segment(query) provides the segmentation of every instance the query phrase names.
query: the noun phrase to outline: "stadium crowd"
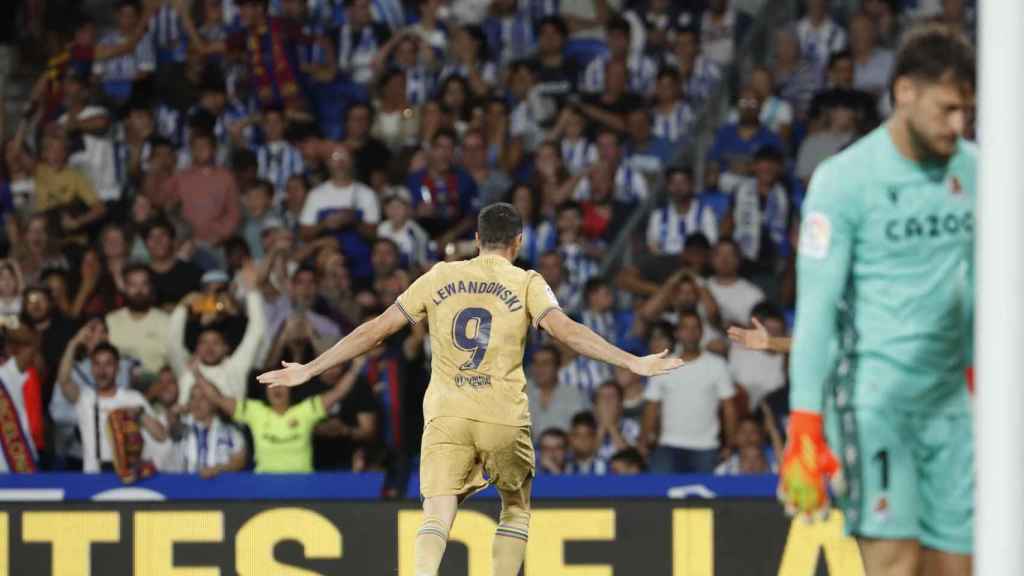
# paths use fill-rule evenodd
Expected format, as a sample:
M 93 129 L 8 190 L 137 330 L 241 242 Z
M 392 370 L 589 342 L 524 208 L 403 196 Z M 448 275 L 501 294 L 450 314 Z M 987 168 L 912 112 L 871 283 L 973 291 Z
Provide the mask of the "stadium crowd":
M 12 78 L 11 44 L 31 39 L 47 58 L 21 118 L 9 119 L 0 184 L 4 260 L 0 261 L 0 312 L 7 360 L 0 367 L 0 465 L 5 470 L 115 470 L 128 480 L 157 471 L 213 476 L 226 471 L 387 470 L 393 495 L 415 469 L 431 355 L 423 325 L 409 326 L 370 354 L 297 389 L 263 389 L 253 375 L 283 361 L 306 362 L 363 321 L 383 311 L 432 261 L 470 257 L 477 210 L 493 201 L 511 201 L 526 220 L 520 264 L 540 271 L 569 313 L 611 341 L 637 354 L 672 348 L 691 365 L 649 381 L 576 355 L 538 332 L 528 341 L 526 370 L 540 474 L 632 474 L 646 471 L 754 474 L 774 471 L 786 414 L 786 356 L 730 345 L 726 329 L 759 320 L 769 335 L 784 335 L 791 321 L 795 292 L 794 254 L 802 195 L 816 165 L 886 118 L 889 74 L 901 29 L 931 19 L 970 34 L 972 9 L 964 0 L 805 0 L 797 19 L 770 29 L 768 53 L 742 59 L 744 40 L 773 2 L 733 0 L 119 0 L 105 25 L 68 0 L 0 9 L 0 85 Z M 692 153 L 702 125 L 722 93 L 734 96 L 704 155 Z M 628 234 L 626 264 L 608 267 L 602 262 L 620 234 Z

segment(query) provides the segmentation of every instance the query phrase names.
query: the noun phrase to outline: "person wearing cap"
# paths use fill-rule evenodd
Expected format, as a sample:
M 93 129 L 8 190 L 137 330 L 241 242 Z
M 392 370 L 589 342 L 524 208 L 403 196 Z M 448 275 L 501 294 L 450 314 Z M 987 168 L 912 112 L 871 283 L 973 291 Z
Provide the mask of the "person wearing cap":
M 430 239 L 426 231 L 412 218 L 411 195 L 408 189 L 403 186 L 396 186 L 389 189 L 386 193 L 383 200 L 385 220 L 380 223 L 377 230 L 378 237 L 392 240 L 399 248 L 403 257 L 410 266 L 424 267 L 428 266 L 428 247 Z
M 9 359 L 0 366 L 0 422 L 4 422 L 4 432 L 0 437 L 0 472 L 30 473 L 36 471 L 39 451 L 44 447 L 44 425 L 41 396 L 41 383 L 37 367 L 40 340 L 38 333 L 30 328 L 24 326 L 6 331 L 6 343 Z
M 193 293 L 184 299 L 172 312 L 168 334 L 168 349 L 169 363 L 179 379 L 180 399 L 188 399 L 196 379 L 190 367 L 195 360 L 197 370 L 225 395 L 234 398 L 245 398 L 249 372 L 256 364 L 263 337 L 268 332 L 263 298 L 257 286 L 258 280 L 254 267 L 248 266 L 239 271 L 240 288 L 243 292 L 247 319 L 244 333 L 238 345 L 231 352 L 226 338 L 218 322 L 201 325 L 194 354 L 186 348 L 186 325 L 190 310 L 204 308 L 204 294 Z M 224 271 L 214 270 L 203 275 L 203 284 L 228 283 L 229 279 Z

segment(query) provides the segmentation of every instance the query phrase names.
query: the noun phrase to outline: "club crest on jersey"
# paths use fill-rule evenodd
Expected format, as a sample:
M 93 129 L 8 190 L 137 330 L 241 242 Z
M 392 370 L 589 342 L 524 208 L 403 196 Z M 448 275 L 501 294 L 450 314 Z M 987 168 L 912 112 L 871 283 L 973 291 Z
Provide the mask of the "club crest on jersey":
M 964 197 L 963 188 L 961 183 L 959 179 L 956 175 L 952 175 L 947 178 L 947 186 L 954 197 Z

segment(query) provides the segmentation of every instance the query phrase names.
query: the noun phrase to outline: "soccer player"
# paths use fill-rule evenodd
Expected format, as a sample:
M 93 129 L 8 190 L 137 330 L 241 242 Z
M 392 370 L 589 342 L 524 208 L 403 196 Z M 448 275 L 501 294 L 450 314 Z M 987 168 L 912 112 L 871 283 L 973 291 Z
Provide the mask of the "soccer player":
M 431 381 L 424 400 L 425 428 L 422 443 L 420 479 L 425 517 L 417 537 L 415 554 L 416 576 L 436 576 L 459 503 L 491 482 L 502 497 L 502 510 L 492 549 L 494 576 L 517 576 L 525 555 L 530 515 L 530 491 L 535 465 L 522 360 L 527 334 L 531 324 L 544 330 L 579 353 L 648 376 L 663 374 L 682 365 L 682 360 L 668 357 L 669 351 L 639 358 L 614 346 L 563 313 L 552 290 L 537 272 L 524 270 L 512 264 L 522 244 L 522 218 L 511 204 L 497 203 L 479 212 L 477 238 L 480 255 L 472 260 L 438 264 L 414 282 L 383 314 L 365 323 L 308 364 L 284 363 L 285 368 L 259 375 L 259 381 L 272 386 L 294 386 L 372 349 L 377 343 L 407 325 L 427 320 L 433 353 Z
M 848 531 L 857 537 L 868 576 L 963 575 L 971 572 L 973 500 L 973 453 L 972 424 L 964 373 L 972 352 L 974 216 L 976 157 L 975 148 L 961 139 L 973 93 L 975 62 L 973 51 L 963 40 L 939 29 L 927 28 L 909 35 L 897 56 L 891 86 L 895 108 L 891 119 L 843 152 L 821 164 L 813 176 L 805 205 L 799 245 L 797 314 L 791 356 L 791 412 L 788 445 L 782 465 L 780 492 L 788 508 L 810 515 L 827 506 L 826 481 L 840 465 L 829 446 L 841 456 L 845 488 L 839 495 Z M 784 350 L 789 342 L 767 338 L 759 329 L 732 333 L 735 340 Z M 824 441 L 823 410 L 827 413 L 829 444 Z

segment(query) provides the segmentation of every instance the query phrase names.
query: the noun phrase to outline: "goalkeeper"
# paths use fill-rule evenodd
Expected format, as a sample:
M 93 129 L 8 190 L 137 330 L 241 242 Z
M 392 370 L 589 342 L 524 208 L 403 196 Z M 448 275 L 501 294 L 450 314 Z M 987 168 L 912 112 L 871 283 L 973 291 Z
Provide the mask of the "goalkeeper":
M 813 176 L 805 205 L 799 246 L 797 315 L 791 354 L 791 409 L 788 445 L 782 466 L 780 493 L 788 508 L 810 515 L 827 508 L 826 480 L 842 466 L 845 487 L 839 495 L 848 531 L 857 537 L 868 576 L 967 575 L 971 570 L 973 503 L 973 452 L 972 423 L 964 377 L 972 346 L 974 220 L 976 156 L 973 147 L 960 139 L 972 106 L 975 60 L 971 46 L 942 29 L 928 28 L 910 34 L 897 55 L 891 86 L 895 112 L 885 124 L 821 165 Z M 790 343 L 737 331 L 733 339 L 782 350 Z M 824 441 L 822 412 L 828 412 L 829 446 Z

